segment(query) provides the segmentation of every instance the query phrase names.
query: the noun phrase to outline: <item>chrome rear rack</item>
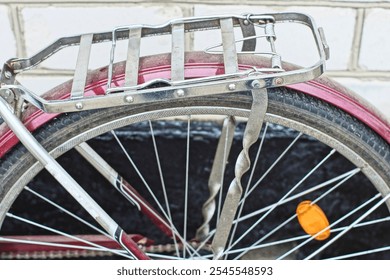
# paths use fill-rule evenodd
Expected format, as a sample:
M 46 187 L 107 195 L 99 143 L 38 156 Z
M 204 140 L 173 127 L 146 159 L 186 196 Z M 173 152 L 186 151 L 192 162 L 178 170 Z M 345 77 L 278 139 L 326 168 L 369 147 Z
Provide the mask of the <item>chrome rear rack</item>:
M 228 91 L 232 92 L 248 90 L 253 81 L 257 80 L 259 85 L 265 88 L 282 86 L 307 81 L 315 78 L 323 73 L 325 60 L 329 57 L 329 50 L 321 28 L 317 29 L 314 22 L 310 16 L 297 13 L 277 13 L 272 14 L 223 15 L 217 16 L 185 18 L 173 20 L 161 25 L 135 25 L 119 27 L 110 32 L 93 33 L 61 38 L 32 57 L 25 59 L 11 59 L 5 64 L 1 73 L 1 83 L 0 94 L 14 107 L 18 96 L 45 111 L 57 113 L 119 106 L 179 98 L 192 97 L 222 93 Z M 69 99 L 63 100 L 45 100 L 38 94 L 17 83 L 15 79 L 16 75 L 34 68 L 60 50 L 71 46 L 79 46 L 78 55 Z M 275 26 L 280 23 L 290 23 L 288 22 L 300 23 L 310 28 L 317 48 L 318 60 L 308 67 L 296 69 L 285 69 L 282 60 L 282 54 L 277 52 Z M 213 76 L 185 80 L 185 45 L 186 33 L 195 32 L 214 29 L 221 31 L 222 43 L 205 48 L 204 52 L 215 55 L 223 56 L 224 73 Z M 139 72 L 141 41 L 143 37 L 171 35 L 171 74 L 169 79 L 158 78 L 141 83 L 138 82 Z M 104 95 L 94 96 L 85 96 L 85 92 L 92 46 L 104 42 L 111 42 L 110 62 L 108 62 L 107 81 Z M 128 40 L 124 83 L 118 86 L 113 82 L 115 53 L 118 40 Z M 269 58 L 269 65 L 259 68 L 255 66 L 243 69 L 239 68 L 239 56 L 244 54 L 259 55 Z M 259 43 L 263 46 L 268 45 L 268 51 L 258 51 Z M 150 89 L 150 86 L 157 83 L 164 86 Z M 236 39 L 237 30 L 241 30 L 241 38 Z

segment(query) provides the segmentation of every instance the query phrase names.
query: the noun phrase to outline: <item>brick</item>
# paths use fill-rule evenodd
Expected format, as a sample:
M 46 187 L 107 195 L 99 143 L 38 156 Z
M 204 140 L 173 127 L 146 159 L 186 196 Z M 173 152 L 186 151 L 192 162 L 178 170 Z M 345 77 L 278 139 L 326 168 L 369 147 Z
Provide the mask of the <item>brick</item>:
M 331 50 L 331 58 L 327 63 L 328 70 L 346 70 L 348 66 L 353 38 L 356 13 L 354 9 L 346 8 L 314 7 L 302 7 L 294 6 L 282 7 L 260 6 L 229 6 L 195 5 L 195 16 L 204 15 L 230 13 L 238 14 L 245 13 L 260 13 L 283 12 L 291 11 L 309 14 L 314 18 L 318 26 L 322 26 L 325 31 L 326 38 Z M 288 58 L 294 62 L 301 62 L 297 64 L 309 65 L 312 60 L 307 56 L 311 51 L 308 46 L 304 47 L 299 43 L 287 43 L 292 41 L 291 36 L 291 32 L 285 31 L 287 46 L 281 48 L 281 52 L 288 49 Z M 203 35 L 195 36 L 195 47 L 200 49 L 209 45 L 210 38 Z M 306 37 L 297 37 L 296 42 L 304 42 Z M 303 35 L 308 33 L 298 33 Z
M 342 84 L 356 92 L 359 95 L 368 101 L 382 113 L 390 122 L 390 93 L 389 95 L 390 82 L 386 81 L 376 80 L 361 80 L 353 78 L 337 78 L 336 80 Z
M 71 79 L 71 77 L 63 76 L 49 76 L 45 75 L 35 76 L 29 76 L 23 75 L 25 76 L 18 76 L 18 81 L 24 86 L 35 93 L 40 94 L 42 94 L 53 88 L 58 85 L 63 83 Z
M 379 1 L 375 0 L 338 0 L 341 2 L 354 2 L 369 3 L 387 2 L 390 2 L 390 0 L 383 0 Z
M 8 59 L 14 57 L 16 57 L 17 52 L 16 49 L 16 43 L 14 35 L 12 30 L 11 23 L 9 17 L 9 12 L 7 7 L 2 5 L 0 5 L 0 40 L 1 44 L 0 59 L 0 67 L 1 69 L 3 63 Z
M 182 17 L 182 12 L 180 8 L 176 6 L 170 5 L 168 10 L 166 6 L 159 5 L 153 6 L 152 5 L 132 5 L 108 7 L 60 7 L 56 6 L 52 7 L 32 8 L 27 7 L 21 10 L 21 15 L 23 20 L 25 35 L 26 48 L 28 55 L 32 55 L 59 37 L 91 32 L 110 31 L 115 27 L 132 24 L 148 23 L 149 24 L 161 24 L 172 18 Z M 78 48 L 74 48 L 61 51 L 61 55 L 54 56 L 42 65 L 45 67 L 60 69 L 73 69 Z M 95 68 L 99 66 L 106 65 L 109 61 L 109 50 L 110 44 L 106 43 L 93 48 L 91 56 L 91 68 Z M 148 38 L 145 50 L 142 54 L 145 55 L 170 49 L 170 37 L 166 36 L 163 38 Z M 126 44 L 118 44 L 118 60 L 126 59 L 125 52 Z
M 369 70 L 390 70 L 390 37 L 386 35 L 390 33 L 390 9 L 368 9 L 366 13 L 362 37 L 362 42 L 361 46 L 359 63 L 362 68 Z

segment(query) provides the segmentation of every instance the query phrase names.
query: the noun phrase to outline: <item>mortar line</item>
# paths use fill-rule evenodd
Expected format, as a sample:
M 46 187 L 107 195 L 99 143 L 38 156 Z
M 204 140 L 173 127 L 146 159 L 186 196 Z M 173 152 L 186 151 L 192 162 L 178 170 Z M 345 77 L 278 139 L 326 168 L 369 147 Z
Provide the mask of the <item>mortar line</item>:
M 193 32 L 188 32 L 186 33 L 185 34 L 185 52 L 193 51 L 194 49 L 194 39 Z M 180 5 L 181 10 L 183 15 L 183 17 L 193 17 L 194 15 L 194 9 L 192 5 Z
M 11 4 L 9 5 L 10 15 L 11 27 L 14 35 L 16 46 L 16 56 L 19 57 L 27 57 L 27 55 L 24 37 L 24 32 L 23 28 L 19 14 L 19 5 Z
M 347 71 L 341 70 L 343 71 L 331 70 L 327 70 L 325 73 L 326 75 L 331 77 L 348 78 L 368 79 L 375 80 L 386 80 L 388 81 L 390 77 L 390 72 L 388 71 L 374 71 L 364 70 L 360 69 L 359 71 Z
M 354 71 L 360 71 L 359 62 L 361 48 L 363 31 L 365 18 L 365 9 L 361 8 L 357 10 L 355 28 L 353 37 L 353 41 L 351 50 L 350 59 L 348 67 L 348 69 Z
M 383 2 L 379 1 L 375 2 L 347 1 L 335 1 L 331 2 L 322 0 L 313 2 L 309 1 L 274 1 L 266 0 L 261 2 L 261 6 L 298 6 L 321 7 L 357 8 L 390 8 L 390 2 Z M 130 1 L 122 0 L 100 0 L 88 1 L 84 0 L 80 1 L 74 0 L 70 0 L 66 1 L 62 0 L 38 0 L 12 1 L 0 0 L 0 4 L 7 4 L 40 5 L 45 4 L 49 5 L 54 4 L 95 4 L 141 4 L 168 4 L 164 1 L 154 0 L 155 1 L 135 0 Z M 196 1 L 172 0 L 169 4 L 184 4 L 193 5 L 197 4 L 206 5 L 237 5 L 237 1 L 232 0 L 218 1 L 213 0 L 209 1 L 204 0 Z M 259 5 L 258 1 L 252 0 L 241 0 L 239 5 Z

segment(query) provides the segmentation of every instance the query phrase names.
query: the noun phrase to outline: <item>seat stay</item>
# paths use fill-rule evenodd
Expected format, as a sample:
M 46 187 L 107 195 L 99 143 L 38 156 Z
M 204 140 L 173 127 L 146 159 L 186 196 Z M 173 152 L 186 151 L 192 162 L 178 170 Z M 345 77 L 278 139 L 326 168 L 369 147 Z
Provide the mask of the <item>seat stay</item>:
M 7 102 L 0 96 L 0 115 L 26 148 L 44 167 L 73 197 L 102 227 L 105 231 L 125 249 L 130 255 L 136 259 L 149 259 L 141 249 L 138 246 L 124 231 L 93 199 L 45 149 L 41 145 L 32 135 L 18 118 L 13 113 L 10 109 Z

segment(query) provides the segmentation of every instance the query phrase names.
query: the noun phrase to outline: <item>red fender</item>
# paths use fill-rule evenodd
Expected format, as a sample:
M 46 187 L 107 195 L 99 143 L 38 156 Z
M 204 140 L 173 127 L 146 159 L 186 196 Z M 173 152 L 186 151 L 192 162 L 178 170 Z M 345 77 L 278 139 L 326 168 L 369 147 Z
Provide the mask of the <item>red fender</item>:
M 304 83 L 295 84 L 288 87 L 299 91 L 322 100 L 339 108 L 360 120 L 390 143 L 390 125 L 379 112 L 365 101 L 352 92 L 331 80 L 325 77 Z M 224 74 L 223 60 L 222 56 L 205 54 L 200 52 L 186 53 L 186 58 L 185 77 L 188 79 Z M 158 78 L 170 79 L 170 54 L 140 58 L 140 70 L 138 83 L 142 83 L 148 81 Z M 22 119 L 25 125 L 30 131 L 34 131 L 57 116 L 59 114 L 49 114 L 41 111 L 30 105 L 23 114 Z M 86 95 L 90 96 L 104 94 L 107 81 L 107 68 L 103 68 L 93 72 L 88 76 L 86 90 Z M 0 158 L 19 142 L 19 141 L 12 131 L 4 123 L 0 125 Z M 65 99 L 69 97 L 72 81 L 67 82 L 54 88 L 43 95 L 47 99 Z M 240 69 L 248 69 L 252 66 L 260 67 L 265 64 L 265 60 L 261 57 L 250 55 L 244 55 L 239 58 Z M 117 85 L 123 85 L 124 79 L 124 63 L 117 63 L 114 68 L 114 76 L 113 83 Z M 291 64 L 284 67 L 287 68 L 295 68 Z

